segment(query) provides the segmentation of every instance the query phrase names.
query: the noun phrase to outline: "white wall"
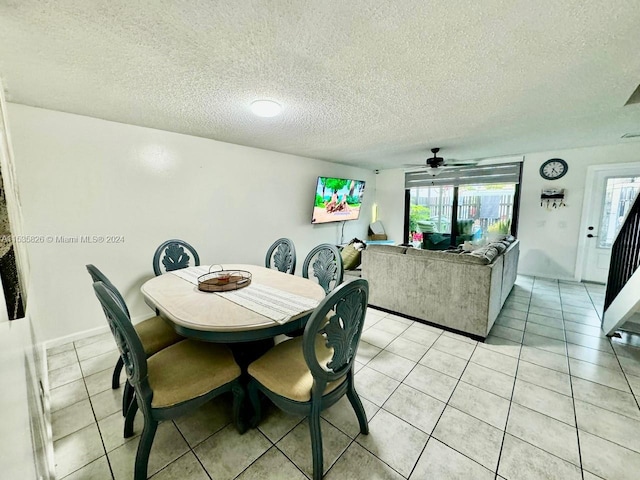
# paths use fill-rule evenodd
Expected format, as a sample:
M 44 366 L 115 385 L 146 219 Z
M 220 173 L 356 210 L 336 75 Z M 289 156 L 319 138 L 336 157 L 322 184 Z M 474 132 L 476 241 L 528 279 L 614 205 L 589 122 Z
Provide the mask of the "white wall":
M 376 177 L 376 196 L 375 201 L 377 205 L 378 220 L 380 220 L 384 226 L 388 238 L 398 244 L 403 242 L 404 222 L 404 171 L 401 169 L 393 169 L 391 170 L 382 170 Z
M 105 273 L 123 293 L 134 318 L 151 314 L 138 292 L 140 285 L 153 275 L 151 260 L 156 247 L 167 238 L 183 238 L 197 249 L 203 263 L 240 263 L 263 264 L 267 247 L 280 236 L 290 237 L 296 244 L 299 274 L 305 254 L 318 243 L 339 241 L 341 224 L 310 225 L 316 180 L 319 175 L 361 179 L 367 182 L 360 220 L 345 223 L 343 239 L 366 238 L 375 190 L 375 174 L 363 169 L 183 135 L 9 103 L 9 128 L 12 136 L 17 175 L 22 201 L 25 233 L 45 236 L 116 235 L 124 237 L 124 243 L 106 244 L 29 243 L 31 282 L 29 308 L 46 341 L 105 326 L 105 320 L 93 293 L 85 265 L 92 262 Z
M 584 197 L 587 168 L 592 165 L 633 162 L 640 162 L 640 142 L 632 141 L 627 143 L 616 145 L 552 151 L 527 154 L 524 161 L 519 231 L 518 236 L 521 240 L 521 247 L 518 273 L 564 279 L 573 279 L 576 266 L 579 236 L 588 232 L 580 232 L 582 205 Z M 550 211 L 540 207 L 540 191 L 547 186 L 566 188 L 566 207 Z M 557 157 L 564 159 L 569 165 L 568 173 L 562 178 L 551 182 L 543 180 L 539 174 L 540 165 L 546 160 Z
M 592 165 L 634 162 L 640 162 L 640 141 L 631 141 L 625 144 L 532 153 L 525 155 L 523 171 L 521 202 L 518 237 L 521 241 L 518 271 L 522 274 L 564 279 L 573 279 L 575 269 L 587 168 Z M 404 172 L 400 169 L 381 171 L 377 178 L 377 192 L 376 199 L 380 220 L 384 223 L 389 237 L 400 242 L 403 234 L 404 196 Z M 539 174 L 540 165 L 546 160 L 557 157 L 566 160 L 569 166 L 568 172 L 562 179 L 551 182 L 543 180 Z M 540 207 L 540 195 L 542 188 L 551 187 L 566 188 L 566 207 L 550 211 Z

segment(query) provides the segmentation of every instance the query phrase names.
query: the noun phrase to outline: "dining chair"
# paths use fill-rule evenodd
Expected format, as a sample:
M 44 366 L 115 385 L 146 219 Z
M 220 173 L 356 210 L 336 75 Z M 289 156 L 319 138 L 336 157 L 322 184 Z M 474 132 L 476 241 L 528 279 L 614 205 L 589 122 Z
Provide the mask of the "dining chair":
M 191 262 L 190 253 L 193 258 L 193 262 L 194 266 L 200 266 L 200 261 L 199 256 L 196 250 L 188 243 L 179 239 L 171 239 L 162 243 L 156 250 L 153 257 L 153 269 L 156 277 L 164 273 L 189 267 Z
M 159 316 L 154 316 L 136 324 L 134 327 L 142 343 L 144 351 L 148 357 L 159 351 L 184 339 L 184 337 L 178 335 L 170 325 L 164 319 Z M 128 308 L 121 294 L 108 278 L 98 268 L 91 264 L 85 266 L 94 283 L 100 281 L 108 285 L 117 297 L 119 302 L 129 318 L 130 314 Z M 123 359 L 120 357 L 117 362 L 112 375 L 112 389 L 118 389 L 120 384 L 120 376 L 123 366 Z M 129 385 L 125 382 L 125 392 L 123 395 L 123 415 L 125 415 L 130 403 L 133 393 Z
M 306 257 L 303 264 L 302 276 L 305 278 L 310 278 L 309 273 L 309 267 L 311 266 L 313 270 L 313 276 L 317 278 L 319 284 L 323 287 L 326 295 L 342 283 L 344 272 L 342 258 L 340 252 L 336 246 L 325 243 L 317 246 L 312 249 Z
M 261 401 L 259 395 L 260 391 L 277 406 L 288 413 L 308 416 L 310 429 L 314 480 L 321 479 L 323 474 L 323 458 L 320 419 L 321 411 L 332 406 L 346 394 L 348 399 L 356 414 L 362 434 L 368 434 L 368 425 L 365 411 L 354 386 L 353 366 L 364 322 L 368 298 L 368 282 L 364 279 L 357 279 L 340 286 L 327 295 L 311 315 L 302 336 L 278 344 L 257 360 L 251 363 L 248 368 L 250 379 L 248 387 L 249 395 L 255 413 L 251 423 L 254 428 L 258 425 L 261 415 Z
M 265 260 L 265 267 L 270 268 L 274 267 L 281 272 L 293 274 L 295 273 L 296 261 L 296 256 L 295 247 L 291 239 L 285 238 L 280 238 L 273 243 L 268 249 Z
M 239 381 L 241 371 L 228 347 L 224 345 L 188 340 L 181 341 L 147 358 L 143 345 L 117 293 L 109 284 L 100 281 L 94 283 L 94 291 L 100 302 L 121 355 L 129 383 L 134 387 L 136 400 L 131 407 L 142 410 L 144 417 L 144 426 L 137 450 L 134 471 L 134 480 L 147 479 L 148 461 L 150 452 L 159 422 L 174 419 L 194 410 L 220 394 L 227 392 L 233 392 L 233 417 L 235 425 L 240 433 L 244 433 L 245 428 L 240 419 L 240 412 L 245 393 Z M 125 437 L 133 436 L 133 420 L 125 425 Z

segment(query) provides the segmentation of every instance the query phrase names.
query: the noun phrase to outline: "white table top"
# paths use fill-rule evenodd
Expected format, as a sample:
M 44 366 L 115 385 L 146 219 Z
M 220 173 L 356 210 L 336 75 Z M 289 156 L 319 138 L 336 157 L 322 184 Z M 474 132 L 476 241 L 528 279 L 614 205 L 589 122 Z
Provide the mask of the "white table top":
M 146 302 L 160 312 L 162 316 L 182 327 L 192 330 L 211 332 L 239 332 L 269 328 L 279 326 L 278 322 L 228 300 L 217 294 L 198 290 L 197 286 L 171 273 L 166 273 L 149 280 L 142 285 L 141 290 Z M 225 264 L 224 269 L 248 270 L 252 275 L 252 282 L 294 294 L 320 301 L 325 298 L 325 292 L 319 284 L 311 280 L 259 266 L 239 264 Z M 306 310 L 294 315 L 291 320 L 307 315 L 311 310 Z

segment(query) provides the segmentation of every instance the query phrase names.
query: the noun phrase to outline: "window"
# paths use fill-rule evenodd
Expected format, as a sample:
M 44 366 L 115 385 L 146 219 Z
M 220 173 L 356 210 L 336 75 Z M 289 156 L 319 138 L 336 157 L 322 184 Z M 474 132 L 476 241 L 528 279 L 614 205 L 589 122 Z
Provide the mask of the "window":
M 424 172 L 412 172 L 406 174 L 406 185 L 405 241 L 431 249 L 443 249 L 460 244 L 466 241 L 479 241 L 494 234 L 516 234 L 517 206 L 519 198 L 520 163 L 488 166 L 461 167 L 447 170 L 436 177 L 432 177 Z
M 607 179 L 606 190 L 598 240 L 597 248 L 611 248 L 616 235 L 620 228 L 628 211 L 632 205 L 636 194 L 640 189 L 640 177 L 613 177 Z

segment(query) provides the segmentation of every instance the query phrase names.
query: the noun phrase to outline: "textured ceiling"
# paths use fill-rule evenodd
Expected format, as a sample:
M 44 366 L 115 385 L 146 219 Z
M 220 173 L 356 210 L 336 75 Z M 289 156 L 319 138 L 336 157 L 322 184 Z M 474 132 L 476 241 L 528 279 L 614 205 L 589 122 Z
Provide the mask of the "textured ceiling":
M 0 71 L 9 101 L 371 168 L 387 168 L 424 160 L 433 146 L 441 147 L 444 158 L 468 159 L 630 141 L 619 139 L 624 133 L 640 132 L 640 105 L 623 106 L 640 82 L 640 2 L 636 0 L 487 0 L 477 1 L 253 0 L 148 0 L 0 0 Z M 273 98 L 284 106 L 283 115 L 269 119 L 254 117 L 247 105 L 256 98 Z

